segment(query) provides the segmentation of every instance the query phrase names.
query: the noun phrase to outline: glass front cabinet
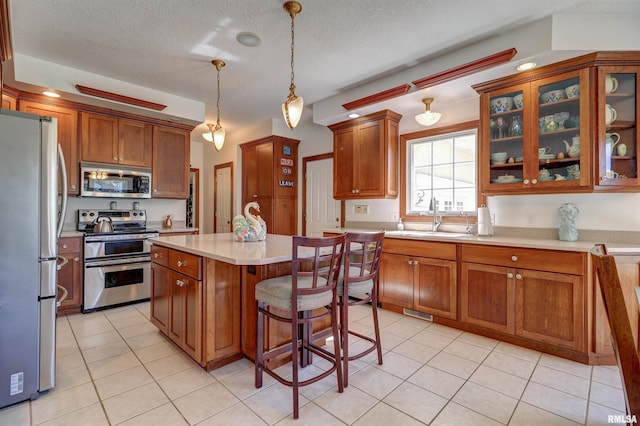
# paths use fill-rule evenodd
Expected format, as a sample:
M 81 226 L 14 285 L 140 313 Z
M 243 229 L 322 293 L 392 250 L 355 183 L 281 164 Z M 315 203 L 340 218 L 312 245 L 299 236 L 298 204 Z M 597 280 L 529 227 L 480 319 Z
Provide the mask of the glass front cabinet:
M 492 91 L 481 94 L 481 121 L 480 180 L 483 193 L 568 192 L 586 190 L 590 184 L 589 158 L 591 154 L 589 100 L 590 96 L 589 69 L 582 69 Z
M 599 149 L 598 155 L 595 159 L 596 182 L 596 190 L 637 190 L 640 185 L 639 175 L 640 159 L 638 155 L 638 143 L 640 139 L 640 131 L 638 123 L 640 104 L 638 93 L 640 85 L 640 67 L 626 66 L 604 66 L 597 69 L 597 109 L 598 131 L 597 138 Z

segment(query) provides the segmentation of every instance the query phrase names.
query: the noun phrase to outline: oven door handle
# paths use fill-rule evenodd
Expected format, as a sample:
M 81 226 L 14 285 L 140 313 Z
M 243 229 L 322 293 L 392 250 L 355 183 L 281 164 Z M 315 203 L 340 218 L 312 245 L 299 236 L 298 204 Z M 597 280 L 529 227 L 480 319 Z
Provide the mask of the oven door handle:
M 139 264 L 149 264 L 150 267 L 151 260 L 150 257 L 142 257 L 144 258 L 104 260 L 91 262 L 85 262 L 85 268 L 104 268 L 112 266 L 118 267 L 119 266 L 129 266 Z

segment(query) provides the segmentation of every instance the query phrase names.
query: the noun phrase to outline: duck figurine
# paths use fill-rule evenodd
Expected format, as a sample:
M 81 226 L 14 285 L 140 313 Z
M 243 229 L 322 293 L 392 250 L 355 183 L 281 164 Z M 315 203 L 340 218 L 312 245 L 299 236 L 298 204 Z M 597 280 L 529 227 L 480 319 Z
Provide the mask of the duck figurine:
M 258 241 L 262 241 L 266 239 L 266 232 L 267 230 L 265 221 L 258 215 L 251 214 L 250 209 L 254 208 L 259 214 L 260 210 L 258 203 L 254 202 L 248 202 L 244 208 L 244 215 L 238 215 L 233 218 L 232 223 L 232 227 L 236 242 L 237 241 L 243 242 Z

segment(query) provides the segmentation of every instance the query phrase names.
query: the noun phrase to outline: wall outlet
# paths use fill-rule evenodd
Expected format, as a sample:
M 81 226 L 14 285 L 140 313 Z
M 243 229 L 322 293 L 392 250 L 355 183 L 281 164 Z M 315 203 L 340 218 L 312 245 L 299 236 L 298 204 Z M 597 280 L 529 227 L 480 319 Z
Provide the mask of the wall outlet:
M 367 205 L 355 205 L 354 208 L 354 213 L 357 214 L 368 214 L 369 210 L 369 206 Z
M 532 213 L 528 213 L 527 216 L 527 226 L 531 227 L 535 226 L 536 222 L 536 215 Z

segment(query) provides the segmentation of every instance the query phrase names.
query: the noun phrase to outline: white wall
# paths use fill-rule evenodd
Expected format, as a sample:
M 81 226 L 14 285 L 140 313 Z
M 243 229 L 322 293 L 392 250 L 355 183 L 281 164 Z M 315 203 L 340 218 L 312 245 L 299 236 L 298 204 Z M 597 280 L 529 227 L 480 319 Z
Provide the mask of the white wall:
M 298 155 L 298 193 L 299 201 L 298 212 L 302 211 L 301 201 L 302 167 L 302 158 L 309 156 L 332 152 L 333 148 L 333 139 L 332 132 L 326 127 L 312 123 L 311 119 L 312 113 L 310 106 L 305 108 L 301 122 L 292 132 L 281 119 L 270 119 L 257 123 L 250 127 L 227 134 L 224 145 L 220 152 L 216 152 L 211 143 L 203 142 L 203 168 L 200 175 L 204 177 L 204 201 L 202 225 L 201 233 L 213 233 L 214 180 L 213 175 L 214 166 L 233 161 L 234 200 L 232 216 L 241 213 L 241 151 L 238 145 L 269 136 L 274 135 L 300 140 Z M 192 140 L 197 141 L 202 136 L 192 132 Z M 299 215 L 298 224 L 298 232 L 301 232 L 302 223 Z

